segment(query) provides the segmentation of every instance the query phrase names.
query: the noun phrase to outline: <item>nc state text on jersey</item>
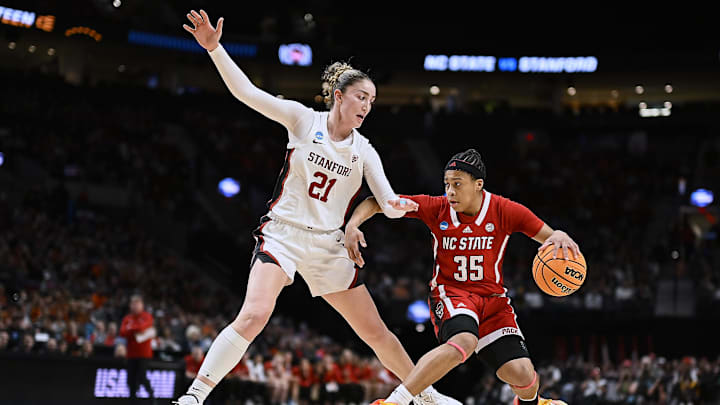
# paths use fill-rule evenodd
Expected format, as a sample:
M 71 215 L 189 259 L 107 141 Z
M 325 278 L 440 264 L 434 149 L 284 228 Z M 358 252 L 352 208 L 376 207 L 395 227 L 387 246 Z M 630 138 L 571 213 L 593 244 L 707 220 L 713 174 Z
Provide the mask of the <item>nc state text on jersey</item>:
M 348 177 L 352 170 L 351 168 L 344 166 L 322 156 L 313 152 L 309 152 L 308 161 L 312 162 L 319 166 L 343 176 Z
M 442 245 L 444 250 L 487 250 L 492 249 L 494 236 L 483 236 L 481 237 L 463 237 L 459 238 L 455 237 L 443 237 L 443 241 Z

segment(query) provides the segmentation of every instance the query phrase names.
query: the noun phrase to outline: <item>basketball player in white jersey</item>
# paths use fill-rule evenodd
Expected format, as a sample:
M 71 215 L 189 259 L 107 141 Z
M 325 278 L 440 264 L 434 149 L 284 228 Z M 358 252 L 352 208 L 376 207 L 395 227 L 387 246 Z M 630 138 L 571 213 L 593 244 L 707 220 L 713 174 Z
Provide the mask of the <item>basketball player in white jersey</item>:
M 353 329 L 373 350 L 383 364 L 401 379 L 408 376 L 414 365 L 395 335 L 390 332 L 382 320 L 365 286 L 357 285 L 357 269 L 349 258 L 344 245 L 344 234 L 340 229 L 353 198 L 358 193 L 364 177 L 387 217 L 401 217 L 406 211 L 417 209 L 417 204 L 409 200 L 401 201 L 393 191 L 384 173 L 379 156 L 368 140 L 357 131 L 371 110 L 376 92 L 375 86 L 366 74 L 343 63 L 334 63 L 326 71 L 322 78 L 329 84 L 326 100 L 330 112 L 317 112 L 294 101 L 279 99 L 257 88 L 232 60 L 219 42 L 222 33 L 223 19 L 218 20 L 217 29 L 212 27 L 206 12 L 202 11 L 186 15 L 194 26 L 183 25 L 208 52 L 228 88 L 237 99 L 269 118 L 287 127 L 289 140 L 285 163 L 275 188 L 268 214 L 262 218 L 261 225 L 254 233 L 257 243 L 252 260 L 245 301 L 236 319 L 217 336 L 188 391 L 175 402 L 181 405 L 201 404 L 213 388 L 238 362 L 269 319 L 280 291 L 292 282 L 297 271 L 307 283 L 313 296 L 321 296 L 343 316 Z M 461 404 L 430 387 L 414 398 L 415 404 Z

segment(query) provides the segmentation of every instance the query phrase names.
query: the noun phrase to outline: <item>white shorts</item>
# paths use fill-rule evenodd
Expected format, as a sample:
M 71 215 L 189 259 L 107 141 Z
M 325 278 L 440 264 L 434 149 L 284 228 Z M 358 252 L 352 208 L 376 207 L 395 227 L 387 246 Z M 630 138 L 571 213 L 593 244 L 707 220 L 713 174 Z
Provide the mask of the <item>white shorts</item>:
M 258 260 L 279 265 L 288 276 L 291 284 L 297 271 L 307 284 L 313 297 L 350 289 L 357 285 L 358 271 L 354 263 L 350 260 L 344 244 L 345 236 L 343 230 L 325 231 L 304 230 L 299 227 L 266 215 L 261 218 L 261 226 L 252 232 L 257 242 L 251 262 L 251 266 Z

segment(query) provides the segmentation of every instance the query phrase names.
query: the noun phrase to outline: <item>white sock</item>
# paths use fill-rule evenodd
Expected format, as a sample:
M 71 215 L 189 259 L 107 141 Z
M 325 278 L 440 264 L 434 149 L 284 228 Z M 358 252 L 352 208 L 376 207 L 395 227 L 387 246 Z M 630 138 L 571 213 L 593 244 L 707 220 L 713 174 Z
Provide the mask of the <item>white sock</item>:
M 412 394 L 409 392 L 405 386 L 401 384 L 397 387 L 385 401 L 391 403 L 395 403 L 399 405 L 409 405 L 413 398 Z
M 436 392 L 436 391 L 432 385 L 429 386 L 420 393 L 431 394 Z
M 187 392 L 189 394 L 191 394 L 198 398 L 199 403 L 202 403 L 210 393 L 212 391 L 213 387 L 210 386 L 196 378 L 195 378 L 192 383 Z
M 245 353 L 250 343 L 240 335 L 229 325 L 228 325 L 215 339 L 207 353 L 198 373 L 199 377 L 201 375 L 216 384 L 229 372 L 235 367 Z M 198 398 L 202 403 L 213 388 L 200 381 L 196 378 L 187 392 L 199 397 Z

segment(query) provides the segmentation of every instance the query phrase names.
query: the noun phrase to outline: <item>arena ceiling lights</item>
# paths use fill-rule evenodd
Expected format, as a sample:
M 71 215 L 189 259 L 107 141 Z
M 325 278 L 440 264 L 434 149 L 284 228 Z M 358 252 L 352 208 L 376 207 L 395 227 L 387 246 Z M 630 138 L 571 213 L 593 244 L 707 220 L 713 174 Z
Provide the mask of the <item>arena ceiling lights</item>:
M 89 37 L 93 39 L 97 42 L 101 42 L 103 36 L 93 29 L 88 27 L 80 26 L 70 28 L 65 31 L 65 36 L 68 37 L 75 35 L 84 35 Z
M 188 52 L 205 53 L 205 49 L 200 46 L 194 39 L 190 39 L 183 37 L 164 35 L 140 31 L 130 30 L 128 34 L 128 42 L 134 44 Z M 228 42 L 223 42 L 223 46 L 227 52 L 231 55 L 239 57 L 251 58 L 256 56 L 258 51 L 257 45 L 251 44 Z
M 547 57 L 523 56 L 519 58 L 508 57 L 459 55 L 426 55 L 423 68 L 427 71 L 440 71 L 503 72 L 538 73 L 591 73 L 597 71 L 598 60 L 595 56 L 573 57 Z

